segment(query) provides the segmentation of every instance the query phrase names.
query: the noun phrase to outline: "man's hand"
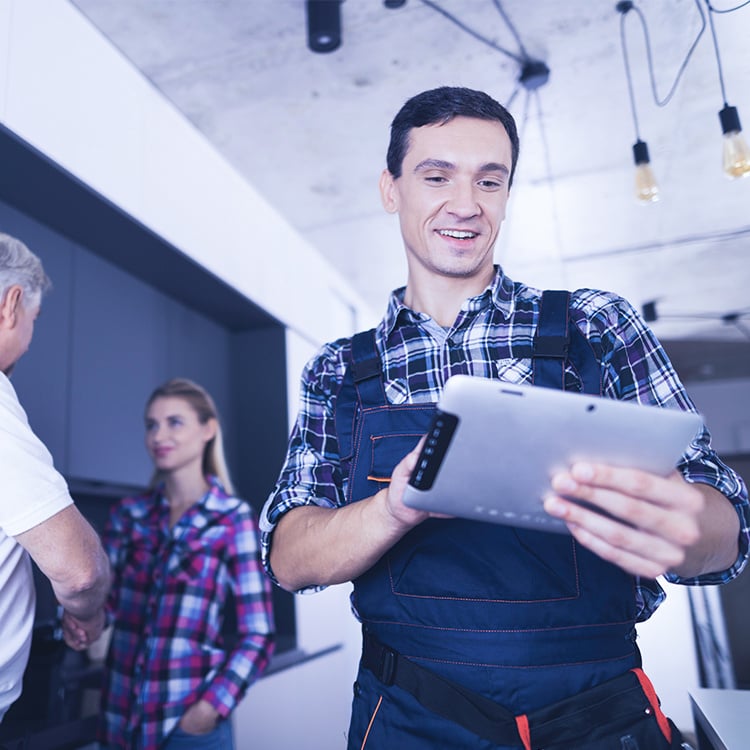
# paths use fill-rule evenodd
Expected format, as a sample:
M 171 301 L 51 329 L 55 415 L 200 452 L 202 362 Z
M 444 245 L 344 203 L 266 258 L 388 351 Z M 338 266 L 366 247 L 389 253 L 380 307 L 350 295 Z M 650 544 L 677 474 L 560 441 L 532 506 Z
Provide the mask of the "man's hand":
M 102 608 L 90 618 L 86 620 L 78 618 L 66 611 L 63 612 L 62 621 L 63 636 L 66 643 L 69 647 L 77 651 L 81 651 L 87 648 L 99 639 L 103 631 L 105 623 L 105 614 Z
M 400 461 L 394 469 L 387 489 L 380 491 L 385 494 L 384 508 L 393 520 L 397 527 L 407 530 L 417 525 L 429 517 L 436 517 L 445 518 L 450 517 L 440 514 L 430 513 L 412 508 L 403 503 L 403 494 L 413 470 L 416 465 L 421 449 L 426 437 L 423 437 L 415 448 Z
M 652 579 L 669 571 L 687 577 L 725 569 L 733 563 L 738 551 L 739 522 L 730 502 L 714 489 L 704 485 L 687 483 L 677 471 L 666 478 L 636 470 L 581 463 L 553 477 L 552 486 L 555 493 L 545 500 L 545 511 L 565 521 L 576 539 L 599 556 L 635 575 Z M 575 498 L 603 510 L 606 515 L 576 503 Z
M 284 589 L 292 591 L 315 585 L 333 585 L 353 580 L 368 570 L 411 529 L 430 516 L 440 516 L 413 509 L 403 504 L 403 493 L 419 455 L 421 443 L 401 460 L 394 470 L 389 485 L 370 497 L 334 509 L 309 505 L 292 509 L 282 517 L 274 532 L 270 562 L 277 579 Z
M 216 726 L 220 717 L 219 713 L 210 703 L 205 700 L 201 699 L 189 707 L 182 716 L 179 722 L 179 726 L 184 732 L 195 735 L 206 734 L 212 731 Z

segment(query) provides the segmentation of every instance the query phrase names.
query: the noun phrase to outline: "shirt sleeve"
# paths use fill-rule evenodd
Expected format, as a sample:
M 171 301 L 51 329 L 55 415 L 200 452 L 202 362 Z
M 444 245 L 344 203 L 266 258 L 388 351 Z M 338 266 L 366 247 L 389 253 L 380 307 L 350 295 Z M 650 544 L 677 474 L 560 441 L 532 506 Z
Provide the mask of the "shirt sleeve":
M 2 462 L 3 491 L 0 500 L 0 528 L 7 536 L 16 536 L 38 525 L 73 503 L 66 481 L 54 467 L 52 458 L 48 450 L 30 428 L 26 415 L 17 398 L 11 384 L 3 374 L 4 382 L 0 382 L 0 455 Z
M 620 297 L 588 290 L 584 297 L 597 311 L 587 317 L 588 331 L 584 331 L 598 350 L 604 373 L 604 396 L 667 408 L 697 412 L 696 407 L 687 393 L 665 351 L 654 334 L 630 304 Z M 739 554 L 733 565 L 726 570 L 690 578 L 670 574 L 664 577 L 672 583 L 699 585 L 723 583 L 737 577 L 747 563 L 750 544 L 750 505 L 747 488 L 741 477 L 723 462 L 712 448 L 710 432 L 704 424 L 703 430 L 696 436 L 679 461 L 677 468 L 688 482 L 704 483 L 718 490 L 732 503 L 739 519 Z
M 237 630 L 238 637 L 223 666 L 212 679 L 201 697 L 212 705 L 222 717 L 227 717 L 244 695 L 250 685 L 262 675 L 267 666 L 274 649 L 274 626 L 270 582 L 262 568 L 258 538 L 258 526 L 249 506 L 242 503 L 232 524 L 233 533 L 231 541 L 226 550 L 228 571 L 236 610 Z
M 343 339 L 323 348 L 320 353 L 309 362 L 302 373 L 298 416 L 291 435 L 286 458 L 278 480 L 262 511 L 260 524 L 262 560 L 268 574 L 276 581 L 269 563 L 271 539 L 274 528 L 282 516 L 293 508 L 308 505 L 332 508 L 344 505 L 347 478 L 342 475 L 335 421 L 335 396 L 345 373 L 347 349 Z

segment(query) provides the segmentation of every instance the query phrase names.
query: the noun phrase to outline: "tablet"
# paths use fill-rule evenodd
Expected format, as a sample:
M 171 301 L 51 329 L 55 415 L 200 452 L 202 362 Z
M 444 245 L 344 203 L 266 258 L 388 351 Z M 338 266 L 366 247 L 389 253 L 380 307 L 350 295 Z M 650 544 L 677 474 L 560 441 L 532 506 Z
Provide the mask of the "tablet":
M 543 511 L 543 498 L 550 492 L 550 477 L 579 460 L 640 469 L 666 477 L 704 425 L 698 414 L 528 385 L 518 385 L 458 374 L 447 381 L 417 463 L 402 499 L 410 507 L 454 516 L 540 530 L 567 533 L 567 525 Z

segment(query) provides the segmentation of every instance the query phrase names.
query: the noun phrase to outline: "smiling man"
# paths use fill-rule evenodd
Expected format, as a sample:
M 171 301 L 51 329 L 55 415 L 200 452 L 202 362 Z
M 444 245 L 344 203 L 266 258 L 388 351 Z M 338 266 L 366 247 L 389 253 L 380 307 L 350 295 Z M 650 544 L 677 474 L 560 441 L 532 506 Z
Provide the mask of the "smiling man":
M 417 458 L 416 444 L 427 429 L 445 381 L 455 373 L 566 389 L 685 410 L 695 409 L 661 347 L 631 306 L 615 294 L 587 289 L 552 296 L 509 279 L 493 261 L 493 249 L 503 221 L 518 155 L 518 137 L 512 116 L 487 94 L 469 89 L 446 87 L 421 93 L 406 102 L 392 123 L 387 165 L 379 183 L 384 207 L 399 218 L 408 267 L 407 286 L 392 293 L 384 319 L 376 329 L 325 345 L 303 371 L 301 406 L 281 474 L 262 516 L 265 564 L 281 586 L 297 592 L 353 580 L 352 605 L 363 627 L 363 653 L 355 685 L 348 748 L 423 750 L 450 748 L 580 750 L 680 748 L 680 734 L 663 714 L 640 664 L 634 626 L 651 615 L 665 595 L 653 579 L 660 574 L 680 583 L 719 583 L 735 577 L 747 561 L 750 511 L 744 482 L 717 458 L 704 429 L 669 478 L 605 466 L 577 465 L 555 478 L 546 511 L 568 522 L 570 536 L 429 515 L 405 506 L 401 497 Z M 552 353 L 538 343 L 565 338 L 570 345 Z

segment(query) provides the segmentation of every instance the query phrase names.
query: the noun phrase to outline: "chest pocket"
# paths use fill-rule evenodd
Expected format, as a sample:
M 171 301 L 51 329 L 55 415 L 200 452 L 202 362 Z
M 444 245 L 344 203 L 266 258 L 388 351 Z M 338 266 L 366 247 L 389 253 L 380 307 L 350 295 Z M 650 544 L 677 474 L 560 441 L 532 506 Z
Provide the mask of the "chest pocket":
M 216 526 L 211 528 L 203 529 L 200 536 L 179 540 L 173 544 L 167 565 L 167 585 L 173 584 L 179 588 L 187 586 L 194 588 L 199 588 L 205 591 L 214 591 L 217 584 L 218 573 L 224 557 L 225 544 L 223 527 Z
M 390 435 L 382 435 L 370 436 L 369 441 L 369 470 L 366 479 L 383 485 L 389 483 L 393 468 L 402 459 L 398 458 L 394 464 L 393 456 L 399 456 L 403 457 L 416 447 L 423 432 Z
M 388 485 L 394 468 L 406 455 L 414 449 L 429 427 L 431 417 L 434 413 L 434 405 L 430 404 L 423 407 L 415 406 L 401 406 L 383 407 L 367 410 L 362 415 L 356 449 L 353 456 L 350 477 L 350 500 L 355 501 L 371 496 Z

